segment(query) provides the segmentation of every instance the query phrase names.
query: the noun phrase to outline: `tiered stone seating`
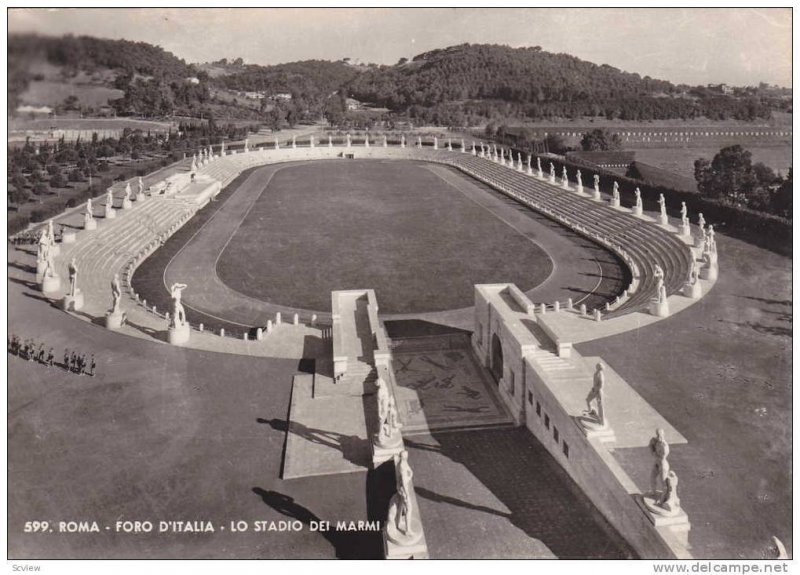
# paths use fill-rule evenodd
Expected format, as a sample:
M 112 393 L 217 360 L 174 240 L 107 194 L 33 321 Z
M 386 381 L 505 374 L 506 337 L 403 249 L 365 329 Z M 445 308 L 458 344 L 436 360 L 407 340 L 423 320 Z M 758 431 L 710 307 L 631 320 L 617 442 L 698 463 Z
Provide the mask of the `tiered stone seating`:
M 101 221 L 97 230 L 80 232 L 77 243 L 63 245 L 61 254 L 58 259 L 59 271 L 63 278 L 68 278 L 67 266 L 74 256 L 79 270 L 79 287 L 84 293 L 86 301 L 86 311 L 92 315 L 101 315 L 111 304 L 110 282 L 115 273 L 120 273 L 122 286 L 127 286 L 123 273 L 125 266 L 150 243 L 165 240 L 180 222 L 185 222 L 193 213 L 197 206 L 172 198 L 155 197 L 143 202 L 136 202 L 133 209 L 119 212 L 115 220 Z
M 659 265 L 663 270 L 668 294 L 677 293 L 685 282 L 694 256 L 688 246 L 674 234 L 653 224 L 589 199 L 516 170 L 485 159 L 465 154 L 445 153 L 429 151 L 433 159 L 456 167 L 496 188 L 519 201 L 564 223 L 591 238 L 620 249 L 629 256 L 635 266 L 639 282 L 637 291 L 608 315 L 618 315 L 625 312 L 639 310 L 648 305 L 651 298 L 655 296 L 656 283 L 654 275 L 654 266 Z

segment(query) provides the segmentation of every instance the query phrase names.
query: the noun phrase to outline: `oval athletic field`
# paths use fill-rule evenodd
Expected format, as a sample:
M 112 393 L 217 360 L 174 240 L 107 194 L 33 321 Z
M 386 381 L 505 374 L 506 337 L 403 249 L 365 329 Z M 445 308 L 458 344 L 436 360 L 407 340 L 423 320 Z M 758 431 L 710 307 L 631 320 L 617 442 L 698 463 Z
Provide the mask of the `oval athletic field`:
M 573 297 L 576 301 L 613 290 L 622 276 L 615 259 L 604 250 L 491 190 L 457 170 L 424 162 L 387 160 L 332 160 L 284 163 L 254 169 L 230 196 L 205 208 L 215 212 L 187 237 L 167 262 L 145 262 L 137 275 L 150 266 L 163 266 L 161 291 L 176 280 L 190 285 L 183 296 L 186 307 L 206 317 L 239 325 L 264 325 L 277 311 L 329 314 L 331 290 L 374 288 L 384 318 L 418 317 L 453 325 L 470 325 L 474 283 L 515 283 L 538 302 Z

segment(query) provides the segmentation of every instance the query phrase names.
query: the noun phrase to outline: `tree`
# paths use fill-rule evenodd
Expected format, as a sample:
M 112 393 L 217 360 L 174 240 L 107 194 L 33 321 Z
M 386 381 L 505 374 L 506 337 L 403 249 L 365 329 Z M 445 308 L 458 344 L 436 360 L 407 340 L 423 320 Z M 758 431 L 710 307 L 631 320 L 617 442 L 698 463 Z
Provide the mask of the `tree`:
M 51 188 L 61 188 L 66 187 L 66 181 L 63 175 L 60 171 L 58 171 L 52 175 L 50 179 L 49 184 Z
M 585 133 L 581 141 L 581 146 L 584 151 L 601 151 L 618 150 L 622 148 L 622 143 L 618 133 L 611 134 L 608 130 L 600 129 L 595 129 Z
M 753 168 L 751 160 L 751 153 L 737 144 L 720 150 L 710 163 L 704 159 L 696 160 L 695 165 L 695 178 L 698 184 L 698 189 L 702 195 L 712 198 L 719 198 L 734 205 L 745 206 L 762 193 L 763 183 L 759 181 Z M 767 175 L 761 169 L 762 176 Z
M 20 205 L 25 203 L 30 199 L 30 193 L 26 189 L 22 188 L 18 188 L 15 186 L 10 186 L 8 192 L 8 203 L 13 204 Z
M 565 140 L 562 136 L 552 133 L 548 133 L 544 140 L 546 148 L 549 152 L 561 155 L 569 151 L 569 145 L 568 147 Z
M 791 219 L 792 217 L 792 196 L 793 174 L 792 169 L 790 167 L 786 178 L 772 195 L 770 205 L 770 210 L 777 215 Z

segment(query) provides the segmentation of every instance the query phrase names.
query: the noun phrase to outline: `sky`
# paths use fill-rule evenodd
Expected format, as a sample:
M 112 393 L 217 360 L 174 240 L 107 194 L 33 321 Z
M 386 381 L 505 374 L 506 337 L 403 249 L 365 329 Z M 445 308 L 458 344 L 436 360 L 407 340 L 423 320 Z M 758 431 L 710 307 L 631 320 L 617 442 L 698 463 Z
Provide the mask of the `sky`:
M 338 60 L 347 57 L 364 62 L 391 64 L 429 50 L 464 43 L 493 43 L 514 46 L 540 46 L 547 51 L 568 53 L 582 59 L 677 83 L 751 85 L 763 82 L 789 87 L 792 79 L 792 13 L 790 8 L 763 9 L 729 8 L 696 9 L 620 8 L 598 9 L 576 8 L 479 8 L 335 8 L 273 8 L 23 9 L 8 10 L 8 32 L 34 32 L 50 35 L 74 34 L 140 41 L 156 44 L 192 64 L 242 56 L 245 62 L 264 65 L 308 59 Z

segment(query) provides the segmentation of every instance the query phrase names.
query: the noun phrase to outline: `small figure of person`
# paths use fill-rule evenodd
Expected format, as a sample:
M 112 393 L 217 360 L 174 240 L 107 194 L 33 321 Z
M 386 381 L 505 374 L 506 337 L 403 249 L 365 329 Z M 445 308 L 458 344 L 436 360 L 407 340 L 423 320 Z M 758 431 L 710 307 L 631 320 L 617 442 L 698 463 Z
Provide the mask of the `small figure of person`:
M 95 375 L 96 363 L 95 357 L 93 354 L 91 357 L 90 371 L 89 375 L 93 376 Z
M 70 357 L 68 348 L 65 348 L 64 355 L 64 361 L 63 365 L 65 370 L 69 370 L 69 361 Z
M 85 353 L 81 355 L 80 360 L 80 374 L 82 375 L 86 374 L 87 360 L 86 354 Z
M 54 363 L 54 352 L 52 347 L 50 347 L 48 352 L 47 359 L 47 364 L 48 368 L 53 367 Z

